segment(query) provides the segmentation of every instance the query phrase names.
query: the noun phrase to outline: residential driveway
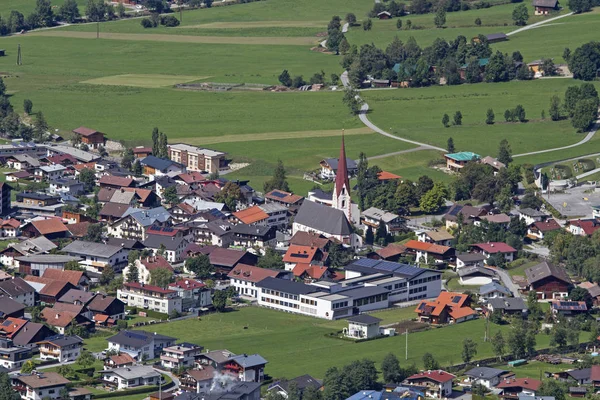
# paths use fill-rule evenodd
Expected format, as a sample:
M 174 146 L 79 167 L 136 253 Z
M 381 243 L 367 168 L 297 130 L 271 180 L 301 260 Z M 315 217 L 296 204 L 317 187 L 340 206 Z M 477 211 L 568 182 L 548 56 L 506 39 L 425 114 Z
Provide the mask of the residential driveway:
M 514 284 L 511 277 L 510 276 L 506 271 L 500 268 L 496 268 L 498 269 L 493 269 L 491 270 L 495 271 L 500 278 L 504 286 L 508 288 L 512 293 L 514 297 L 520 297 L 519 289 L 518 285 Z

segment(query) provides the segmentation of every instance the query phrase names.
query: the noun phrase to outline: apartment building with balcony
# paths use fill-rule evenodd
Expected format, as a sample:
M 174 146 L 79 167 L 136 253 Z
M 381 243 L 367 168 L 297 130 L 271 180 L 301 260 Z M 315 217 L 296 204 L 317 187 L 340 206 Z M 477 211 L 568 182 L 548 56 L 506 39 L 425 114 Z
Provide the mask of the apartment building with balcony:
M 17 370 L 21 368 L 26 361 L 32 358 L 32 353 L 31 348 L 20 346 L 15 345 L 11 339 L 5 338 L 0 338 L 0 366 L 1 366 L 9 370 Z
M 131 307 L 137 307 L 141 309 L 156 311 L 162 313 L 169 314 L 173 311 L 182 312 L 182 300 L 177 291 L 169 289 L 165 289 L 160 287 L 136 282 L 128 282 L 123 285 L 123 288 L 117 291 L 117 298 L 124 302 Z
M 162 367 L 167 369 L 192 368 L 193 369 L 196 357 L 202 353 L 203 348 L 204 347 L 189 343 L 184 343 L 168 347 L 163 349 L 160 358 Z
M 78 336 L 74 335 L 70 336 L 59 335 L 50 337 L 42 341 L 37 343 L 38 345 L 41 360 L 56 360 L 60 362 L 68 362 L 75 361 L 81 353 L 83 345 L 83 340 Z
M 168 145 L 169 158 L 173 161 L 183 164 L 188 171 L 197 171 L 213 173 L 226 169 L 228 166 L 226 158 L 225 160 L 226 153 L 218 151 L 192 146 L 185 144 L 180 143 L 176 144 Z

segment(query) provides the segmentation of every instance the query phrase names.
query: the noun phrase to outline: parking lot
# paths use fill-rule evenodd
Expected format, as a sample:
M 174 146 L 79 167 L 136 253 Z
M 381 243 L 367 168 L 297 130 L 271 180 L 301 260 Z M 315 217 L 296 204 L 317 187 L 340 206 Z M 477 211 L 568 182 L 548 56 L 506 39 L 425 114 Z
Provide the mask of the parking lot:
M 595 186 L 591 185 L 582 186 L 566 189 L 564 193 L 551 193 L 548 200 L 547 194 L 543 196 L 547 200 L 562 214 L 570 217 L 591 218 L 592 216 L 592 211 L 591 206 L 596 205 L 600 205 L 600 191 L 595 191 Z

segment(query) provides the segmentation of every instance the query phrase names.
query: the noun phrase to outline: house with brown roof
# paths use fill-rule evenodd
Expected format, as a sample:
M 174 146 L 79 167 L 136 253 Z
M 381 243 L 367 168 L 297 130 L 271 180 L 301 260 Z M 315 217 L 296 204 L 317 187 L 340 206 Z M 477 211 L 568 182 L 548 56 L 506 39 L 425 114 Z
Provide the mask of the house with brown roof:
M 42 304 L 54 304 L 68 291 L 76 287 L 70 283 L 66 281 L 58 281 L 47 279 L 48 283 L 44 285 L 42 289 L 39 292 L 39 299 Z M 30 275 L 25 279 L 29 282 Z
M 334 273 L 328 267 L 321 265 L 312 265 L 303 263 L 299 263 L 293 268 L 292 273 L 294 277 L 302 280 L 307 283 L 315 282 L 322 279 L 328 279 L 334 277 Z
M 528 226 L 527 237 L 533 240 L 543 240 L 547 233 L 561 230 L 563 228 L 553 219 L 549 219 L 545 221 L 537 221 Z
M 265 201 L 268 203 L 275 203 L 280 204 L 287 207 L 298 206 L 301 204 L 305 197 L 298 195 L 294 194 L 290 192 L 287 192 L 275 189 L 265 195 Z
M 457 377 L 443 370 L 429 370 L 427 371 L 422 371 L 416 374 L 410 376 L 405 379 L 404 383 L 410 385 L 415 385 L 424 389 L 424 393 L 426 397 L 435 398 L 446 398 L 452 395 L 453 380 Z
M 599 306 L 600 304 L 600 286 L 591 282 L 587 281 L 576 285 L 586 290 L 592 298 L 594 307 L 595 306 Z
M 96 149 L 101 146 L 104 146 L 106 139 L 103 133 L 93 129 L 87 128 L 82 126 L 73 130 L 74 134 L 80 137 L 82 143 L 86 144 L 89 148 Z
M 405 254 L 407 254 L 407 249 L 404 245 L 397 243 L 389 243 L 386 247 L 376 250 L 377 257 L 368 257 L 378 259 L 389 261 L 396 262 Z
M 327 251 L 331 240 L 323 235 L 313 232 L 298 231 L 294 234 L 290 240 L 289 244 L 292 245 L 316 247 L 323 251 Z
M 131 307 L 138 307 L 155 311 L 169 315 L 174 311 L 182 313 L 182 299 L 178 296 L 178 292 L 174 290 L 162 288 L 157 286 L 134 282 L 126 282 L 121 289 L 117 290 L 117 298 L 123 301 L 127 305 Z
M 533 3 L 534 11 L 534 15 L 538 16 L 539 15 L 547 15 L 559 9 L 559 4 L 558 0 L 534 0 Z
M 136 361 L 132 356 L 125 352 L 110 356 L 104 361 L 103 369 L 106 370 L 116 368 L 120 368 L 129 367 L 135 365 Z
M 14 344 L 21 346 L 32 347 L 37 346 L 36 343 L 48 337 L 55 335 L 53 331 L 45 325 L 21 319 L 13 318 L 7 318 L 0 326 L 0 335 L 12 339 Z
M 133 178 L 123 177 L 111 175 L 104 175 L 99 179 L 99 184 L 101 188 L 109 188 L 118 189 L 126 187 L 135 187 L 135 181 Z
M 444 216 L 446 223 L 446 229 L 457 227 L 459 218 L 462 218 L 463 224 L 472 224 L 476 218 L 488 213 L 485 209 L 468 205 L 453 204 Z
M 13 218 L 8 219 L 0 219 L 0 237 L 16 237 L 20 235 L 20 227 L 21 223 L 17 220 Z
M 455 292 L 442 292 L 434 301 L 424 300 L 416 307 L 415 311 L 418 315 L 418 319 L 422 322 L 427 322 L 433 324 L 460 323 L 475 318 L 477 314 L 470 306 L 471 302 L 469 295 Z
M 230 285 L 234 287 L 237 292 L 240 296 L 244 296 L 256 298 L 258 291 L 255 284 L 268 277 L 287 279 L 291 279 L 291 274 L 288 272 L 279 270 L 275 270 L 242 264 L 237 264 L 228 274 L 230 281 Z
M 130 206 L 127 204 L 122 204 L 107 202 L 109 203 L 105 203 L 101 210 L 99 211 L 98 216 L 101 219 L 109 223 L 115 222 L 123 217 L 123 216 L 128 210 Z
M 208 254 L 211 264 L 216 267 L 217 272 L 228 273 L 239 264 L 256 265 L 258 261 L 258 257 L 250 252 L 231 249 L 220 248 L 218 247 L 208 246 L 203 249 L 208 249 Z
M 24 225 L 22 231 L 23 236 L 30 238 L 34 238 L 40 236 L 44 236 L 50 240 L 54 240 L 68 237 L 70 233 L 66 225 L 62 222 L 60 218 L 48 218 L 46 219 L 42 219 L 34 220 Z
M 253 206 L 243 210 L 232 213 L 236 220 L 244 224 L 250 225 L 257 224 L 265 224 L 270 216 L 258 206 Z
M 455 253 L 453 248 L 451 247 L 439 245 L 433 243 L 423 242 L 415 240 L 410 240 L 404 244 L 409 254 L 414 254 L 418 263 L 428 263 L 432 257 L 437 265 L 453 261 Z
M 190 369 L 183 374 L 180 380 L 182 389 L 188 392 L 202 394 L 209 392 L 212 385 L 213 379 L 218 371 L 213 366 L 207 365 L 202 365 L 195 369 Z
M 28 307 L 31 307 L 35 305 L 35 289 L 20 277 L 10 277 L 13 279 L 6 279 L 0 282 L 0 295 L 10 298 Z
M 64 270 L 49 268 L 44 271 L 42 277 L 60 281 L 65 281 L 70 283 L 74 286 L 80 289 L 86 289 L 89 285 L 89 279 L 82 271 Z
M 294 245 L 290 245 L 283 258 L 285 265 L 285 269 L 289 271 L 293 270 L 297 264 L 322 265 L 326 262 L 328 254 L 317 247 Z
M 45 307 L 42 311 L 39 317 L 49 325 L 53 327 L 61 334 L 65 334 L 66 330 L 71 327 L 79 326 L 84 328 L 88 331 L 92 331 L 96 328 L 94 322 L 83 315 L 84 306 L 78 306 L 65 303 L 56 303 L 54 308 Z M 67 309 L 71 311 L 62 311 Z
M 497 389 L 501 389 L 500 398 L 503 399 L 510 399 L 512 400 L 520 398 L 522 395 L 535 397 L 542 384 L 542 381 L 531 378 L 513 378 L 507 378 L 501 381 L 496 387 Z
M 61 397 L 60 392 L 72 382 L 55 372 L 45 372 L 36 372 L 29 375 L 15 375 L 11 377 L 11 383 L 14 390 L 20 395 L 23 400 L 35 400 L 45 398 L 52 400 L 56 400 Z
M 146 284 L 150 284 L 151 278 L 151 271 L 162 268 L 168 270 L 172 272 L 174 271 L 171 265 L 163 256 L 156 254 L 156 255 L 145 257 L 135 260 L 134 264 L 128 264 L 123 270 L 123 276 L 126 280 L 132 268 L 136 268 L 138 272 L 138 278 L 137 282 Z
M 5 296 L 0 296 L 0 318 L 14 317 L 15 318 L 23 318 L 24 315 L 25 305 Z
M 544 261 L 536 265 L 525 270 L 525 274 L 527 279 L 528 291 L 534 291 L 539 299 L 562 299 L 567 297 L 571 286 L 572 282 L 568 275 L 564 269 L 549 262 Z

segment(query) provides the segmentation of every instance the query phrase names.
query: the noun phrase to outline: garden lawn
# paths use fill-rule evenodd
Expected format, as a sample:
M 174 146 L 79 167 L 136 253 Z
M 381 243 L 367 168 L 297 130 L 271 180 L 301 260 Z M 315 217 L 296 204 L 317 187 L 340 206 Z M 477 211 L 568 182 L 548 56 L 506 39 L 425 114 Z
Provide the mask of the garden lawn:
M 523 260 L 527 262 L 525 262 L 521 265 L 517 267 L 511 267 L 507 269 L 508 274 L 512 277 L 513 276 L 521 276 L 525 277 L 525 270 L 529 268 L 538 264 L 539 264 L 539 261 L 529 261 Z
M 464 338 L 469 337 L 478 343 L 478 358 L 493 356 L 491 342 L 483 342 L 485 327 L 485 320 L 477 320 L 409 335 L 409 361 L 403 361 L 405 337 L 400 336 L 358 343 L 325 337 L 326 334 L 340 330 L 346 325 L 345 321 L 327 321 L 265 309 L 253 307 L 247 307 L 236 311 L 221 314 L 217 313 L 202 317 L 200 321 L 193 319 L 151 326 L 144 329 L 162 334 L 175 336 L 181 341 L 194 342 L 210 349 L 227 349 L 236 353 L 259 353 L 268 360 L 266 373 L 276 378 L 284 376 L 296 376 L 308 373 L 318 378 L 323 378 L 328 367 L 345 365 L 357 359 L 366 358 L 374 360 L 378 365 L 387 353 L 392 352 L 396 354 L 402 359 L 402 364 L 415 363 L 420 367 L 422 357 L 425 352 L 431 352 L 442 365 L 460 362 L 461 343 Z M 537 335 L 538 347 L 548 347 L 549 337 L 545 335 Z M 508 331 L 510 326 L 500 326 L 491 324 L 490 334 L 494 335 L 497 330 Z M 392 318 L 385 316 L 385 322 L 392 322 Z M 90 347 L 89 340 L 86 340 L 86 347 Z M 398 320 L 406 318 L 399 316 Z
M 437 86 L 386 91 L 367 91 L 362 94 L 372 110 L 369 117 L 374 124 L 402 137 L 445 147 L 449 137 L 453 137 L 455 146 L 458 151 L 472 151 L 484 156 L 497 154 L 498 144 L 503 138 L 508 140 L 514 154 L 563 146 L 575 143 L 582 139 L 585 135 L 576 132 L 568 120 L 553 122 L 548 117 L 543 121 L 540 116 L 543 109 L 548 114 L 550 98 L 556 94 L 562 98 L 567 87 L 576 83 L 569 79 L 555 79 L 551 80 L 517 81 L 502 83 L 490 83 L 468 84 L 456 86 Z M 504 123 L 504 113 L 505 109 L 513 109 L 518 103 L 524 106 L 529 121 L 525 123 Z M 462 111 L 462 126 L 443 127 L 441 121 L 444 113 L 449 114 L 451 122 L 455 111 Z M 486 113 L 489 108 L 493 109 L 496 123 L 492 125 L 485 125 Z M 529 156 L 518 162 L 532 162 Z M 587 145 L 578 150 L 579 154 L 587 149 Z M 562 154 L 553 154 L 554 159 L 560 158 Z
M 429 161 L 442 160 L 442 153 L 434 150 L 423 150 L 391 156 L 370 161 L 370 165 L 377 165 L 383 170 L 397 174 L 401 176 L 405 179 L 409 179 L 415 181 L 422 175 L 427 175 L 435 181 L 440 181 L 448 183 L 452 180 L 453 176 L 445 173 L 438 169 L 435 169 L 429 166 Z

